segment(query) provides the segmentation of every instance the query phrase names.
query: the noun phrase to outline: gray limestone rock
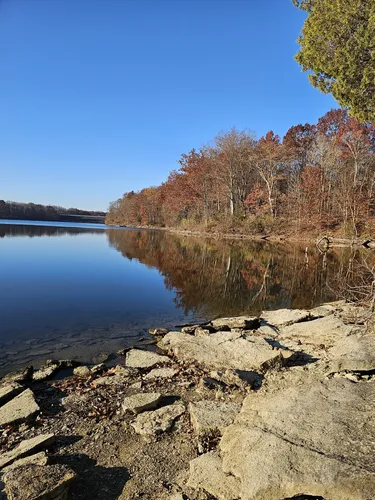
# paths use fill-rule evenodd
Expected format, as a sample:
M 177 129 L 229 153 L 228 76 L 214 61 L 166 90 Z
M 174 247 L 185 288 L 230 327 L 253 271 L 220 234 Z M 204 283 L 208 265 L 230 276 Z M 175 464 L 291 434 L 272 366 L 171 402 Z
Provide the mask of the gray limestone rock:
M 265 311 L 261 313 L 261 318 L 269 324 L 277 327 L 282 326 L 286 326 L 301 322 L 306 321 L 313 318 L 311 312 L 306 310 L 292 309 L 278 309 L 280 310 L 269 311 Z
M 0 408 L 0 425 L 14 424 L 28 419 L 34 416 L 38 413 L 40 409 L 35 400 L 33 393 L 30 389 L 26 389 L 20 394 Z
M 273 347 L 264 338 L 256 336 L 252 336 L 242 332 L 228 332 L 219 332 L 206 336 L 198 337 L 180 332 L 171 332 L 162 339 L 163 346 L 173 352 L 176 357 L 184 361 L 191 362 L 196 362 L 203 367 L 214 370 L 230 369 L 248 371 L 262 371 L 272 368 L 281 367 L 285 362 L 294 353 L 286 349 L 278 349 Z
M 211 326 L 217 330 L 225 331 L 223 330 L 229 330 L 233 328 L 249 329 L 256 329 L 259 325 L 259 317 L 243 316 L 238 316 L 240 317 L 220 318 L 216 319 L 210 322 Z
M 137 349 L 132 349 L 126 353 L 126 359 L 125 363 L 127 367 L 142 368 L 150 368 L 158 364 L 168 363 L 171 361 L 168 357 L 160 355 L 154 352 L 141 350 Z
M 135 413 L 140 413 L 147 410 L 150 410 L 156 407 L 160 401 L 161 397 L 160 393 L 139 393 L 132 396 L 126 397 L 123 401 L 122 407 L 124 411 L 129 411 Z
M 196 434 L 201 437 L 207 435 L 217 434 L 221 435 L 225 428 L 232 424 L 234 420 L 241 408 L 241 404 L 238 403 L 222 402 L 207 400 L 195 402 L 189 404 L 190 419 Z
M 43 434 L 27 440 L 22 441 L 20 444 L 13 449 L 7 452 L 0 455 L 0 470 L 4 467 L 21 458 L 34 453 L 39 450 L 44 449 L 51 445 L 54 442 L 55 438 L 54 434 Z
M 74 368 L 73 372 L 74 374 L 75 375 L 83 377 L 89 377 L 87 376 L 91 375 L 91 371 L 89 367 L 87 366 L 81 366 Z
M 131 424 L 138 434 L 150 436 L 155 436 L 167 431 L 171 428 L 175 420 L 185 412 L 185 406 L 181 403 L 174 403 L 176 404 L 165 406 L 153 411 L 148 411 L 137 417 L 134 423 Z
M 353 335 L 339 339 L 329 351 L 329 356 L 332 360 L 331 365 L 331 372 L 354 371 L 358 372 L 363 371 L 370 371 L 375 370 L 375 336 L 372 334 L 358 335 Z
M 48 461 L 48 457 L 44 451 L 41 451 L 41 452 L 28 456 L 19 459 L 7 466 L 2 469 L 2 473 L 5 473 L 9 471 L 18 467 L 31 464 L 42 465 L 47 465 Z
M 67 500 L 70 486 L 76 476 L 74 472 L 68 466 L 59 464 L 42 466 L 34 464 L 29 464 L 18 467 L 11 470 L 4 475 L 5 490 L 9 500 Z
M 330 347 L 341 338 L 349 336 L 354 330 L 354 326 L 345 325 L 341 319 L 333 315 L 328 315 L 330 316 L 315 319 L 306 322 L 293 324 L 289 326 L 281 327 L 279 337 L 280 343 L 285 339 L 299 340 L 303 344 Z
M 153 369 L 147 374 L 144 377 L 145 380 L 154 380 L 160 378 L 165 378 L 169 379 L 174 377 L 178 372 L 178 370 L 171 368 L 155 368 L 157 369 Z
M 241 480 L 241 500 L 277 500 L 302 494 L 342 500 L 368 500 L 375 490 L 375 422 L 373 418 L 373 402 L 375 395 L 375 382 L 354 384 L 346 379 L 330 379 L 296 387 L 290 387 L 270 394 L 252 393 L 245 400 L 241 411 L 234 423 L 225 430 L 220 446 L 223 458 L 223 472 L 232 474 Z
M 0 387 L 0 406 L 1 406 L 10 400 L 18 394 L 23 390 L 23 388 L 20 384 L 16 383 L 10 383 Z
M 193 459 L 190 463 L 190 472 L 188 486 L 195 489 L 203 489 L 219 500 L 236 500 L 241 498 L 240 494 L 241 486 L 240 482 L 234 477 L 228 474 L 224 474 L 222 468 L 222 462 L 220 457 L 217 452 L 210 452 Z

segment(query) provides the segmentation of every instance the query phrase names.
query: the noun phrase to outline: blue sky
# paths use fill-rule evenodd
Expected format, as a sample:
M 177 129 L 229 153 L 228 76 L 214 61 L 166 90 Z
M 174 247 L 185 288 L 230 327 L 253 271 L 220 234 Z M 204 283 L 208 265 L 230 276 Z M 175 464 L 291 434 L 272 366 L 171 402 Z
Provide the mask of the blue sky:
M 312 122 L 336 105 L 335 101 L 313 89 L 293 58 L 298 49 L 297 40 L 305 15 L 287 0 L 0 0 L 0 199 L 46 203 L 90 209 L 106 209 L 109 201 L 118 198 L 126 191 L 159 184 L 177 164 L 180 154 L 210 141 L 218 132 L 233 127 L 250 129 L 259 137 L 271 129 L 281 135 L 293 124 Z

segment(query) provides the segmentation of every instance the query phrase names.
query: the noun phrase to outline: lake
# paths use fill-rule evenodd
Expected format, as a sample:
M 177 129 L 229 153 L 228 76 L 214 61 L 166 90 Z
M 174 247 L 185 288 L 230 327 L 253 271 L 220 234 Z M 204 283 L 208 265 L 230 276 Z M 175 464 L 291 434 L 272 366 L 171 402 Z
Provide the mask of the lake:
M 324 254 L 312 245 L 306 250 L 305 246 L 234 240 L 218 240 L 176 235 L 165 231 L 112 228 L 96 224 L 45 223 L 0 220 L 0 372 L 53 358 L 64 359 L 74 358 L 89 363 L 100 353 L 109 353 L 130 345 L 143 345 L 149 328 L 159 326 L 172 329 L 179 324 L 205 320 L 220 316 L 259 313 L 262 309 L 293 308 L 310 308 L 323 302 L 339 299 L 349 277 L 353 282 L 365 251 L 347 248 L 331 250 Z

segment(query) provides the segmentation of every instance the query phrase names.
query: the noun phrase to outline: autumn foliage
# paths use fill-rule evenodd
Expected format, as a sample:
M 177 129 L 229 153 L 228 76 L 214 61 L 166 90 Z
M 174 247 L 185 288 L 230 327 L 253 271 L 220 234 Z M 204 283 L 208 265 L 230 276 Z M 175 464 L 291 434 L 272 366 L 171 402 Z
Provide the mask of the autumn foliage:
M 256 233 L 307 232 L 316 234 L 327 232 L 355 236 L 371 232 L 375 224 L 375 127 L 371 124 L 362 124 L 343 110 L 331 110 L 314 124 L 297 125 L 290 128 L 282 139 L 271 130 L 258 140 L 250 133 L 233 129 L 226 133 L 219 134 L 212 143 L 181 156 L 178 170 L 172 171 L 166 181 L 160 186 L 147 188 L 137 192 L 129 192 L 110 204 L 106 223 L 133 226 L 172 227 L 213 231 Z

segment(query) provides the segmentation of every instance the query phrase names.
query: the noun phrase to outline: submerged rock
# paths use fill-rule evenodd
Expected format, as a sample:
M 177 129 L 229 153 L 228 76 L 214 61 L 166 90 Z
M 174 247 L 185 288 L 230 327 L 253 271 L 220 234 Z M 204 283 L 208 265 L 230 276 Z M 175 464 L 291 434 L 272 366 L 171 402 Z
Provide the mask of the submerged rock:
M 165 406 L 153 411 L 148 411 L 137 417 L 134 423 L 131 424 L 138 434 L 150 436 L 155 436 L 167 431 L 171 428 L 175 420 L 185 412 L 185 406 L 181 403 L 174 403 L 176 404 Z
M 39 450 L 46 448 L 54 442 L 55 438 L 54 434 L 43 434 L 27 440 L 22 441 L 20 444 L 13 449 L 1 455 L 0 456 L 0 469 L 25 456 L 34 453 Z
M 168 357 L 160 355 L 154 352 L 141 350 L 137 349 L 132 349 L 126 353 L 126 359 L 125 363 L 127 367 L 140 368 L 150 368 L 158 364 L 168 363 L 171 361 Z
M 161 395 L 158 393 L 140 393 L 132 396 L 126 397 L 123 402 L 122 407 L 124 411 L 129 411 L 134 413 L 138 413 L 155 408 L 161 400 Z
M 71 484 L 76 476 L 73 470 L 67 466 L 58 464 L 41 466 L 41 465 L 30 464 L 18 467 L 11 470 L 4 475 L 5 490 L 9 500 L 66 500 L 68 497 L 68 492 Z
M 33 393 L 30 389 L 26 389 L 20 394 L 0 408 L 0 425 L 14 424 L 28 419 L 33 417 L 38 413 L 40 409 L 38 405 L 35 400 Z

